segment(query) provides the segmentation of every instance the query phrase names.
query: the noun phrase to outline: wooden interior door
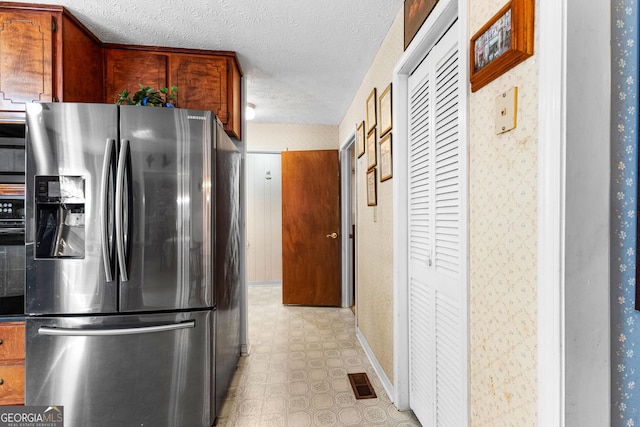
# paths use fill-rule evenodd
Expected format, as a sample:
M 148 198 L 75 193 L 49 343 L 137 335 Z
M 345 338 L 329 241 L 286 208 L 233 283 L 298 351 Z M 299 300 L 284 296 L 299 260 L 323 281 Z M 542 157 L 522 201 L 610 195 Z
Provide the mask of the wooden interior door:
M 340 230 L 339 159 L 337 150 L 323 150 L 321 151 L 288 151 L 282 153 L 282 207 L 283 295 L 283 304 L 321 306 L 341 306 L 341 265 L 340 261 L 341 247 Z

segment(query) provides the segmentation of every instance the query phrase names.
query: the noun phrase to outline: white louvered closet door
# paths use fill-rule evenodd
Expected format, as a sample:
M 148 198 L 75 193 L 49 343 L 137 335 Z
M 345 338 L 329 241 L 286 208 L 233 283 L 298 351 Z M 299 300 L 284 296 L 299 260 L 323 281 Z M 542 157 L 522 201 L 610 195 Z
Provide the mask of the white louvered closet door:
M 466 370 L 464 309 L 466 287 L 461 270 L 461 252 L 462 238 L 460 230 L 461 207 L 460 176 L 459 106 L 460 96 L 457 26 L 456 22 L 429 53 L 426 58 L 409 78 L 409 236 L 410 406 L 423 425 L 460 427 L 466 424 Z

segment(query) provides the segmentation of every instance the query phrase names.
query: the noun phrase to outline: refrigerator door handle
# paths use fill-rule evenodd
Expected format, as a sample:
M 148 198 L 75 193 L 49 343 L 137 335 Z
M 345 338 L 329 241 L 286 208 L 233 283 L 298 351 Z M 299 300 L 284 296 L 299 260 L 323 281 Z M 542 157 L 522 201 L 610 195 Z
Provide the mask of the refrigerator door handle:
M 123 282 L 128 280 L 128 274 L 126 262 L 124 237 L 125 231 L 123 226 L 124 194 L 124 184 L 126 169 L 126 164 L 129 147 L 129 140 L 122 140 L 118 161 L 117 175 L 116 180 L 116 240 L 117 256 L 121 279 Z
M 101 214 L 102 247 L 102 253 L 107 283 L 113 281 L 112 262 L 109 240 L 109 231 L 108 192 L 111 164 L 115 142 L 113 139 L 107 139 L 105 152 L 103 162 L 103 169 L 101 187 Z
M 42 326 L 38 329 L 38 335 L 57 336 L 81 336 L 85 337 L 133 335 L 138 334 L 144 334 L 177 330 L 195 328 L 195 321 L 192 320 L 184 322 L 150 326 L 126 328 L 85 329 L 79 328 L 62 328 Z

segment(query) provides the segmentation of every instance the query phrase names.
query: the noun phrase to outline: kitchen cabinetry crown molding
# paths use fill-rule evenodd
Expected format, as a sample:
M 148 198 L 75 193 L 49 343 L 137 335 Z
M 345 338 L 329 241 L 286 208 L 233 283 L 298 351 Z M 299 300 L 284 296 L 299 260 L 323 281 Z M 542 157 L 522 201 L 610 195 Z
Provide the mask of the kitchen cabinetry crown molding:
M 185 48 L 160 46 L 137 45 L 110 43 L 102 43 L 103 48 L 108 49 L 117 49 L 132 50 L 152 52 L 158 52 L 182 54 L 217 56 L 223 56 L 231 58 L 234 62 L 241 76 L 244 75 L 236 52 L 232 51 Z

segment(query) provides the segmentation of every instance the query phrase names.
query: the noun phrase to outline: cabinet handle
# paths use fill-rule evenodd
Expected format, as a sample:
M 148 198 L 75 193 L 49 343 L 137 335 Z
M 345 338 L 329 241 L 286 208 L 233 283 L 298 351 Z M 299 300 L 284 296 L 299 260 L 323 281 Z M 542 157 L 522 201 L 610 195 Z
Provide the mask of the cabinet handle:
M 4 380 L 1 378 L 0 379 L 0 385 L 3 385 L 4 384 Z
M 0 337 L 0 345 L 4 344 L 3 343 L 3 341 Z

